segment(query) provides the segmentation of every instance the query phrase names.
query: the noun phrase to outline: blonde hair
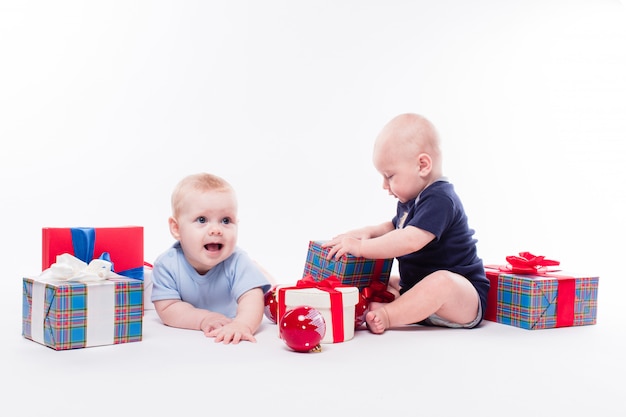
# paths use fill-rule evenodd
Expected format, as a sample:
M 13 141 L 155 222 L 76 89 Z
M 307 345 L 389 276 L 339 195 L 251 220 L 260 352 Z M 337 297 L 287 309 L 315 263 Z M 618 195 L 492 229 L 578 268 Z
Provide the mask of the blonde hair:
M 180 211 L 183 198 L 190 191 L 200 192 L 213 191 L 223 191 L 234 192 L 233 187 L 224 179 L 216 175 L 205 173 L 198 173 L 184 177 L 176 186 L 171 195 L 171 200 L 172 214 L 176 217 Z

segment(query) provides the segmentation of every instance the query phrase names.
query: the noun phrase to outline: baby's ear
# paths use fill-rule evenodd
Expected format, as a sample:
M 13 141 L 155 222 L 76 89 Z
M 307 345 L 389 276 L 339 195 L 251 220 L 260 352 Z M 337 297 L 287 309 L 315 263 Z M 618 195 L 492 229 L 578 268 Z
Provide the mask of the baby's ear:
M 173 217 L 169 217 L 168 222 L 171 235 L 173 236 L 175 240 L 180 240 L 179 226 L 177 220 Z
M 430 155 L 426 153 L 422 153 L 418 155 L 418 161 L 420 169 L 422 172 L 429 173 L 432 168 L 432 159 Z

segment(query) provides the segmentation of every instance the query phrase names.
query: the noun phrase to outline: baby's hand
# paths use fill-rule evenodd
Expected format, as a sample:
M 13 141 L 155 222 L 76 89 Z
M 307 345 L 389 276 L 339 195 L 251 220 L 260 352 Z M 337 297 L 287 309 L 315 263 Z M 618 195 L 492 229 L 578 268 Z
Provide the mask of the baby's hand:
M 232 322 L 232 319 L 225 316 L 219 313 L 209 312 L 207 316 L 201 321 L 200 328 L 206 336 L 209 336 L 209 333 L 226 325 Z
M 216 343 L 220 343 L 229 344 L 229 343 L 236 344 L 243 340 L 246 340 L 255 343 L 256 340 L 250 328 L 246 325 L 237 321 L 231 321 L 231 322 L 219 328 L 213 330 L 206 334 L 207 337 L 214 337 Z
M 322 248 L 330 248 L 327 254 L 326 259 L 329 260 L 334 257 L 338 250 L 340 249 L 341 245 L 340 246 L 342 239 L 343 238 L 347 236 L 347 234 L 341 234 L 334 237 L 330 240 L 321 244 Z
M 342 235 L 324 244 L 324 247 L 330 247 L 326 258 L 329 259 L 333 258 L 338 259 L 347 254 L 351 254 L 355 256 L 360 256 L 361 239 L 356 238 L 346 235 Z

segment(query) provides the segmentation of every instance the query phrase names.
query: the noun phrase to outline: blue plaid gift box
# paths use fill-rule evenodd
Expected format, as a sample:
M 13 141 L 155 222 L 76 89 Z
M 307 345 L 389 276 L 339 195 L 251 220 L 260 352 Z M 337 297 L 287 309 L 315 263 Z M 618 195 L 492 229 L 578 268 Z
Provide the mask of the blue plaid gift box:
M 488 304 L 484 319 L 504 324 L 531 330 L 596 324 L 598 288 L 599 277 L 591 275 L 573 274 L 560 271 L 540 274 L 527 274 L 511 273 L 496 265 L 486 265 L 485 270 L 491 284 L 488 299 Z
M 88 281 L 85 275 L 85 281 L 75 280 L 65 280 L 43 274 L 33 278 L 23 278 L 22 336 L 56 350 L 63 350 L 141 341 L 142 337 L 143 295 L 143 281 L 114 274 L 108 278 Z
M 355 286 L 360 290 L 368 286 L 375 281 L 380 281 L 386 284 L 388 282 L 393 262 L 393 259 L 369 259 L 348 255 L 338 260 L 332 259 L 328 260 L 326 259 L 329 249 L 321 246 L 325 241 L 309 241 L 307 256 L 303 273 L 303 278 L 309 275 L 319 282 L 332 276 L 336 276 L 344 286 Z

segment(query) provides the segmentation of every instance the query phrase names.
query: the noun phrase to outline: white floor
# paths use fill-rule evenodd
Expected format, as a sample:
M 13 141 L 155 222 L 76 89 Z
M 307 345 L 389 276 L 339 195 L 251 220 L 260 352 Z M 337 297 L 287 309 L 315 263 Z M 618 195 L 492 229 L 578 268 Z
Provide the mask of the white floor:
M 624 326 L 618 315 L 619 295 L 625 285 L 601 281 L 598 324 L 591 326 L 532 331 L 489 322 L 474 330 L 431 329 L 415 326 L 374 335 L 365 330 L 357 331 L 353 339 L 344 343 L 323 345 L 322 353 L 294 353 L 278 338 L 276 325 L 265 319 L 256 344 L 222 345 L 207 339 L 199 332 L 169 328 L 161 324 L 154 310 L 147 310 L 144 320 L 144 338 L 141 342 L 57 352 L 22 337 L 16 303 L 3 304 L 2 318 L 12 317 L 3 338 L 0 362 L 4 377 L 3 410 L 17 410 L 26 415 L 84 415 L 93 412 L 99 415 L 185 415 L 211 415 L 216 412 L 242 415 L 257 412 L 272 416 L 375 415 L 402 412 L 406 415 L 450 416 L 455 415 L 478 416 L 557 416 L 576 415 L 615 416 L 624 415 L 626 407 L 622 397 L 626 372 Z

